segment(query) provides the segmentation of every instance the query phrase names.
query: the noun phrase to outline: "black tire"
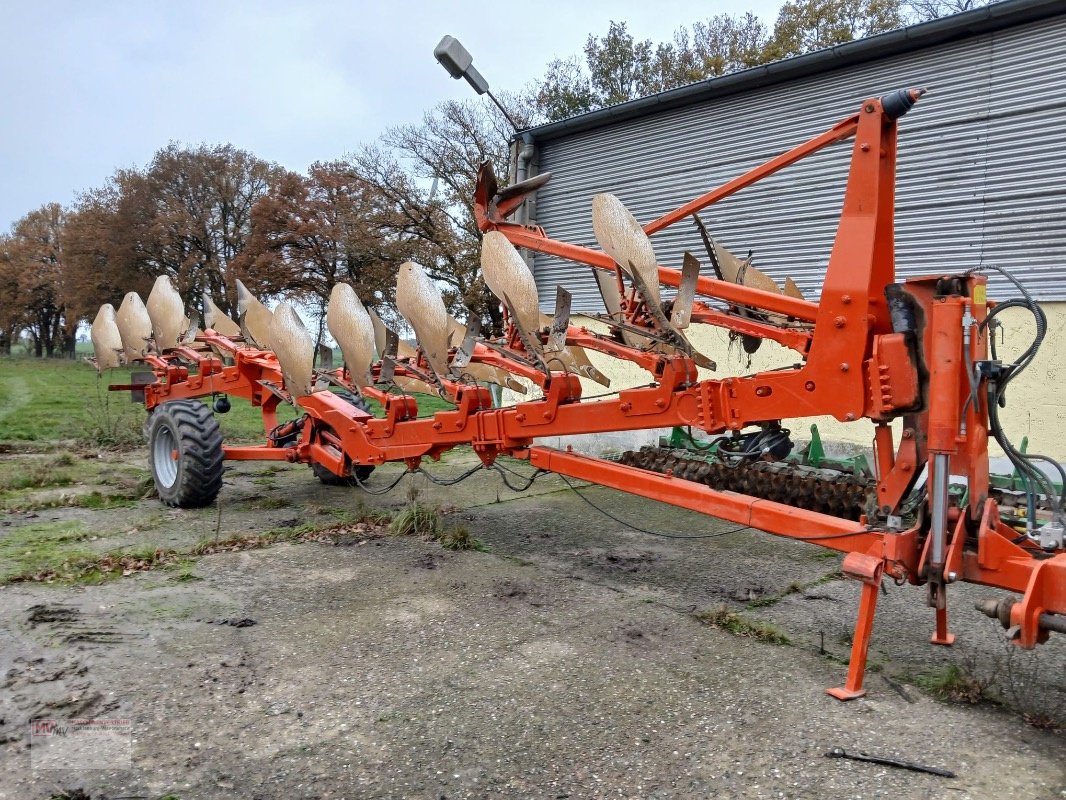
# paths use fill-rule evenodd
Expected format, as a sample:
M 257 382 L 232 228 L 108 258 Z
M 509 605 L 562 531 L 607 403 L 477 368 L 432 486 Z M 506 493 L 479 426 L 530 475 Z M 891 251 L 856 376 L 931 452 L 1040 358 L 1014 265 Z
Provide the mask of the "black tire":
M 376 468 L 372 465 L 355 465 L 353 469 L 354 476 L 338 476 L 320 464 L 312 463 L 311 470 L 324 486 L 352 486 L 357 485 L 357 481 L 365 481 Z M 345 400 L 360 410 L 370 413 L 369 405 L 362 398 L 346 391 L 343 390 L 336 392 L 337 396 Z
M 195 508 L 209 505 L 214 502 L 222 486 L 223 466 L 223 452 L 222 437 L 218 424 L 209 408 L 199 400 L 174 400 L 157 407 L 148 420 L 149 463 L 158 495 L 166 505 L 184 508 Z

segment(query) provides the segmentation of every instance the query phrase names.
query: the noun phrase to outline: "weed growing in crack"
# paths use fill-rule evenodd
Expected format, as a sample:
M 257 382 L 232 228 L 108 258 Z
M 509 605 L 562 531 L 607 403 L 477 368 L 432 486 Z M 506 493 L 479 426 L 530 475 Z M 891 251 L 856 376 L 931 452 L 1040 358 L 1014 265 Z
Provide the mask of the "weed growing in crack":
M 475 538 L 465 526 L 460 526 L 443 531 L 437 539 L 445 549 L 458 551 L 471 550 L 485 551 L 485 547 L 479 540 Z
M 420 490 L 413 485 L 408 488 L 407 494 L 408 506 L 397 514 L 392 520 L 391 529 L 394 534 L 402 536 L 421 536 L 433 539 L 439 538 L 442 528 L 441 516 L 436 508 L 419 504 Z
M 975 704 L 992 699 L 990 692 L 992 681 L 990 677 L 978 678 L 966 667 L 955 664 L 951 664 L 939 670 L 920 673 L 912 678 L 914 684 L 941 699 L 958 703 Z
M 772 644 L 783 645 L 789 645 L 790 641 L 783 631 L 772 624 L 750 619 L 725 607 L 696 613 L 695 617 L 701 622 L 740 637 L 749 638 Z

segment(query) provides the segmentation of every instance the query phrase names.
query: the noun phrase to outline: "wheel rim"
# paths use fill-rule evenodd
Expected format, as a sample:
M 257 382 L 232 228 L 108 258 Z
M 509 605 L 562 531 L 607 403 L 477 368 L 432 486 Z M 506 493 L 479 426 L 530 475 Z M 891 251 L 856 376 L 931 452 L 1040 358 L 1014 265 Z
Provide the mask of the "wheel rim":
M 178 449 L 176 439 L 169 427 L 163 425 L 157 431 L 152 450 L 153 463 L 156 479 L 163 488 L 171 488 L 177 480 L 178 466 L 176 455 Z

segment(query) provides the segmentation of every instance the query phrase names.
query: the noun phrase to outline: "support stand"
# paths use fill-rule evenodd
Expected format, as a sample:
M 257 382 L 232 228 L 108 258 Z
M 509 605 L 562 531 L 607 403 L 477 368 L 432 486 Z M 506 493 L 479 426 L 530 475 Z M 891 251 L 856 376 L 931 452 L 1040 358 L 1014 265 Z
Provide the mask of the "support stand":
M 929 640 L 934 644 L 939 644 L 945 647 L 949 647 L 955 643 L 955 635 L 948 632 L 948 587 L 941 583 L 935 588 L 936 628 L 933 632 L 933 638 Z
M 863 687 L 863 682 L 874 618 L 883 569 L 883 561 L 876 557 L 854 552 L 845 557 L 842 568 L 845 575 L 862 582 L 862 587 L 858 615 L 853 637 L 852 648 L 847 679 L 844 686 L 826 689 L 826 693 L 843 702 L 865 696 L 866 691 Z

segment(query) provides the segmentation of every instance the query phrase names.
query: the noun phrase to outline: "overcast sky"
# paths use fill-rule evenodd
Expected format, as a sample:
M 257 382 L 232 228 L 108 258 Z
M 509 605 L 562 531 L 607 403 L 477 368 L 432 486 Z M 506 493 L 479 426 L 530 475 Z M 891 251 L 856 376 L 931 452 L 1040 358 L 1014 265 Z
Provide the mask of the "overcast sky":
M 474 55 L 474 64 L 496 90 L 518 89 L 541 74 L 552 57 L 578 54 L 588 33 L 604 34 L 610 20 L 625 20 L 636 37 L 667 40 L 676 28 L 718 13 L 753 10 L 771 25 L 780 0 L 698 0 L 530 2 L 342 2 L 338 0 L 239 2 L 188 0 L 141 2 L 0 0 L 4 32 L 0 57 L 0 232 L 27 212 L 47 202 L 71 203 L 80 191 L 102 184 L 117 167 L 141 166 L 171 140 L 189 144 L 228 142 L 299 172 L 315 161 L 336 158 L 377 137 L 388 126 L 418 120 L 424 111 L 443 99 L 474 97 L 465 81 L 453 81 L 432 57 L 432 49 L 445 33 L 457 37 Z

